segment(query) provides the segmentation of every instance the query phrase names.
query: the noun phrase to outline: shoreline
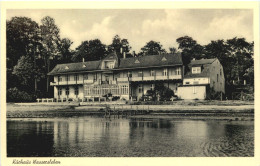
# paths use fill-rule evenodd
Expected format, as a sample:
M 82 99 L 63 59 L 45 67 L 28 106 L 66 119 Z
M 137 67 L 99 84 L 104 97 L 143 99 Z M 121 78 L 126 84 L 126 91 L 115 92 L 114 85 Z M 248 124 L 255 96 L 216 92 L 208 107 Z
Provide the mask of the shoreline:
M 112 113 L 111 115 L 113 118 L 113 113 L 120 112 L 135 111 L 139 111 L 145 114 L 140 115 L 133 115 L 135 116 L 126 115 L 127 117 L 142 118 L 172 118 L 181 119 L 185 118 L 192 119 L 199 119 L 203 120 L 207 119 L 226 120 L 254 120 L 254 106 L 252 102 L 248 103 L 239 103 L 241 104 L 233 103 L 237 105 L 229 105 L 225 102 L 221 105 L 218 100 L 218 105 L 208 104 L 200 104 L 195 105 L 188 102 L 182 105 L 178 104 L 174 105 L 114 105 L 108 106 Z M 104 116 L 106 107 L 103 105 L 97 105 L 81 106 L 70 103 L 61 105 L 38 105 L 34 103 L 32 104 L 21 104 L 7 103 L 7 110 L 6 115 L 7 119 L 20 118 L 45 118 L 60 117 L 95 116 Z

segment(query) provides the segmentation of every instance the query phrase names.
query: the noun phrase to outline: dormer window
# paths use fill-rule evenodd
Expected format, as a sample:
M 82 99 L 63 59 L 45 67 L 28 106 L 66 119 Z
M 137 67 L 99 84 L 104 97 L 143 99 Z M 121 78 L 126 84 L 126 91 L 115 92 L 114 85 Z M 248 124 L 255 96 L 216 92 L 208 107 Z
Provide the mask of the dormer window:
M 108 69 L 113 69 L 114 67 L 114 63 L 115 65 L 114 61 L 105 61 L 105 68 Z
M 86 68 L 86 67 L 85 63 L 82 67 L 85 68 Z
M 135 62 L 136 63 L 140 63 L 140 62 L 137 58 Z
M 164 57 L 163 56 L 162 61 L 166 61 L 168 60 Z
M 197 74 L 201 73 L 201 67 L 192 67 L 192 74 Z
M 64 68 L 67 70 L 70 68 L 67 66 Z

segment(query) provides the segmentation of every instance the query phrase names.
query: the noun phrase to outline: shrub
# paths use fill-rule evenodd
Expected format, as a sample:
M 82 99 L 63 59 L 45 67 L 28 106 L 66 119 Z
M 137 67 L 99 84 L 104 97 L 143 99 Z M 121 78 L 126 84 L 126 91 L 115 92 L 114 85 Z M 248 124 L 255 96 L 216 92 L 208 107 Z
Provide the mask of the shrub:
M 30 102 L 35 101 L 36 98 L 35 95 L 27 93 L 27 92 L 19 90 L 18 88 L 14 87 L 15 88 L 11 88 L 7 90 L 7 102 Z

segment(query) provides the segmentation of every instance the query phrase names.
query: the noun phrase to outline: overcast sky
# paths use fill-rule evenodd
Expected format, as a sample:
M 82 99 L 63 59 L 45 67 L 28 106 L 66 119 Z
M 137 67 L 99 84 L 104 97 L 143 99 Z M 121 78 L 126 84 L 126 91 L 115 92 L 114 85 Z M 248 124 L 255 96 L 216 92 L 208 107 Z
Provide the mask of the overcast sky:
M 57 10 L 31 10 L 33 9 L 19 10 L 7 10 L 7 20 L 10 20 L 14 16 L 25 16 L 30 18 L 40 24 L 42 17 L 49 16 L 55 19 L 55 23 L 60 29 L 61 38 L 68 38 L 73 41 L 72 49 L 80 45 L 82 41 L 98 38 L 105 44 L 111 44 L 113 37 L 117 34 L 122 38 L 128 39 L 133 51 L 139 52 L 141 47 L 151 40 L 159 41 L 167 51 L 168 51 L 171 46 L 177 47 L 176 39 L 186 35 L 190 36 L 198 42 L 198 43 L 203 45 L 208 43 L 212 40 L 223 39 L 229 39 L 235 37 L 244 37 L 249 42 L 253 41 L 253 10 L 239 9 L 169 9 L 165 10 L 153 9 L 149 10 L 131 9 L 122 9 L 110 10 L 106 9 L 98 10 L 82 10 L 63 9 Z

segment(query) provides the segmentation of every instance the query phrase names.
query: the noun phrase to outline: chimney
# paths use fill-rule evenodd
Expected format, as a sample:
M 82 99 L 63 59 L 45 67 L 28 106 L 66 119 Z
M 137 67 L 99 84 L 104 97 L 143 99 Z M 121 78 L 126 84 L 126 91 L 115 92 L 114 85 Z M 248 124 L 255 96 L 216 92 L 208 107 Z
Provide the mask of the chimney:
M 123 52 L 123 48 L 121 46 L 120 51 L 121 55 Z
M 126 56 L 126 53 L 124 51 L 123 53 L 123 57 L 125 60 Z
M 135 51 L 133 51 L 132 56 L 135 57 Z
M 82 62 L 85 62 L 85 60 L 86 59 L 82 58 Z

